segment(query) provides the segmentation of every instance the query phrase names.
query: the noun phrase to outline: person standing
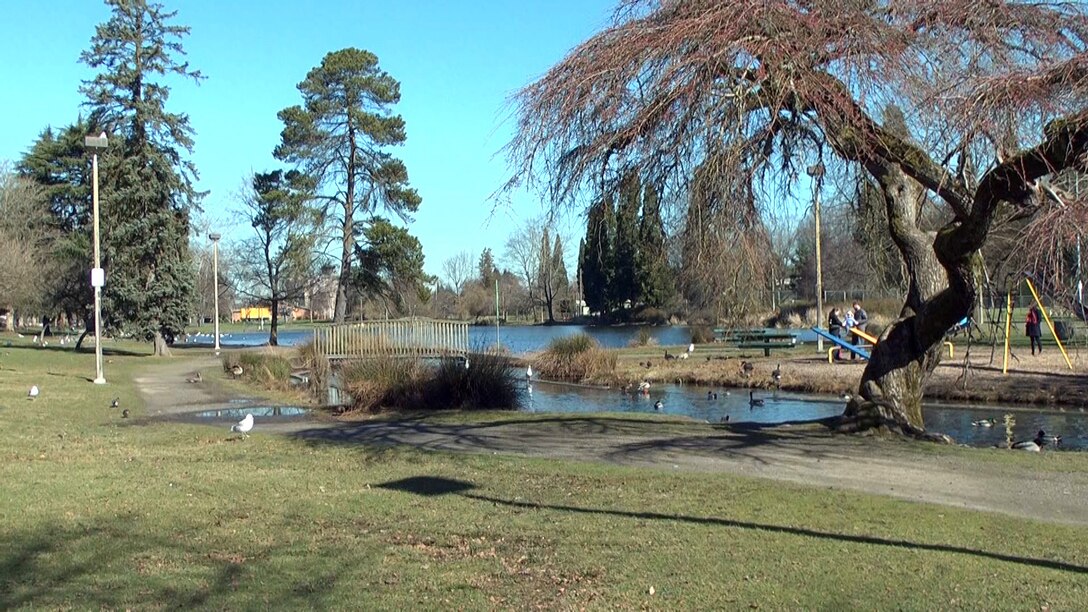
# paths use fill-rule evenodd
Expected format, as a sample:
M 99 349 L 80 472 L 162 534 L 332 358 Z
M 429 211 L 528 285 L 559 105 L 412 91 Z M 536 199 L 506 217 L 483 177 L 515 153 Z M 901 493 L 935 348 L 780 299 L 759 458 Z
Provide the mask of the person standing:
M 1040 355 L 1042 349 L 1041 342 L 1040 313 L 1036 306 L 1032 305 L 1028 310 L 1025 321 L 1025 332 L 1029 339 L 1031 347 L 1031 354 L 1036 355 L 1036 346 Z
M 837 308 L 832 308 L 828 317 L 828 329 L 830 334 L 836 338 L 841 339 L 843 330 L 844 323 L 841 311 Z M 841 359 L 841 349 L 836 348 L 833 353 L 833 358 L 837 361 Z
M 866 312 L 858 301 L 854 301 L 852 305 L 852 311 L 854 323 L 851 327 L 853 327 L 861 331 L 866 331 L 868 316 Z M 861 344 L 861 337 L 855 333 L 851 333 L 851 343 L 856 346 Z M 857 359 L 857 354 L 852 352 L 851 359 Z

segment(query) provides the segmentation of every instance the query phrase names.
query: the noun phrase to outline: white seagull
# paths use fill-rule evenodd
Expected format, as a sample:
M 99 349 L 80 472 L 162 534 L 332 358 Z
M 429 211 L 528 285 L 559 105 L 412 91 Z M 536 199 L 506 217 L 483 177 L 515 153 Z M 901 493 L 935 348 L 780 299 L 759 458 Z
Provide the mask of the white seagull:
M 28 399 L 32 400 L 36 399 L 39 395 L 39 388 L 34 384 L 28 391 Z
M 530 364 L 527 368 L 526 373 L 526 378 L 531 381 L 533 375 L 533 371 L 531 366 Z
M 241 433 L 244 439 L 248 437 L 248 432 L 251 431 L 254 425 L 254 418 L 252 413 L 247 413 L 243 419 L 231 427 L 231 433 Z

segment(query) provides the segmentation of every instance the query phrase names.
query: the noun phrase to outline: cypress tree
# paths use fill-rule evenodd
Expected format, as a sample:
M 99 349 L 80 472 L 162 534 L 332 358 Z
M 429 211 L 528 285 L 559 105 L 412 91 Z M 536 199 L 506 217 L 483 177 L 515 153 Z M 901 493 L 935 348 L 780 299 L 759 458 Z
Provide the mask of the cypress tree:
M 620 308 L 626 301 L 634 305 L 639 299 L 639 286 L 637 268 L 639 233 L 639 213 L 641 194 L 640 180 L 637 174 L 631 172 L 621 181 L 615 224 L 614 259 L 613 278 L 610 284 L 613 303 Z
M 639 299 L 646 305 L 659 308 L 665 305 L 675 292 L 669 267 L 665 233 L 660 212 L 660 202 L 656 189 L 651 185 L 646 186 L 642 200 L 642 213 L 639 229 L 639 247 L 637 255 L 636 275 L 639 283 Z

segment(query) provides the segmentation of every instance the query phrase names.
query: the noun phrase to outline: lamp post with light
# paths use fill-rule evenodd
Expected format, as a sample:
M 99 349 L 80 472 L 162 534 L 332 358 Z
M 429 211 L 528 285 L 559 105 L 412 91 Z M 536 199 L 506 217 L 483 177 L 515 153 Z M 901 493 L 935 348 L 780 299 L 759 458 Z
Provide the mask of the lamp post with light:
M 815 255 L 816 277 L 815 283 L 817 306 L 817 325 L 819 325 L 823 315 L 823 299 L 822 276 L 821 248 L 820 213 L 820 191 L 825 168 L 821 162 L 807 168 L 807 172 L 813 179 L 813 196 L 815 239 Z M 817 335 L 818 351 L 822 353 L 824 349 L 822 336 Z
M 101 266 L 100 251 L 98 165 L 98 150 L 105 150 L 108 144 L 107 133 L 103 132 L 98 136 L 85 136 L 85 147 L 92 150 L 92 196 L 93 218 L 93 244 L 94 266 L 91 272 L 91 282 L 94 292 L 95 341 L 96 363 L 96 377 L 93 382 L 97 384 L 105 384 L 102 355 L 101 316 L 101 289 L 104 285 L 105 279 L 104 271 Z
M 217 233 L 212 233 L 208 236 L 213 242 L 213 275 L 214 297 L 214 350 L 217 356 L 220 352 L 220 334 L 218 276 L 218 242 L 221 238 L 221 234 Z

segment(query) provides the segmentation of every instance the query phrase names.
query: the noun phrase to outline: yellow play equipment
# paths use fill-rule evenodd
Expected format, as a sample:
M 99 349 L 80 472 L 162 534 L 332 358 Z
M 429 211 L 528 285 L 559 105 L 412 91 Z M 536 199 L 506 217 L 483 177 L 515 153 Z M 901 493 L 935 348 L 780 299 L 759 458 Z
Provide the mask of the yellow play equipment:
M 848 331 L 855 334 L 870 344 L 875 346 L 878 340 L 877 338 L 858 328 L 854 327 L 848 329 Z M 944 341 L 944 345 L 948 347 L 950 359 L 954 357 L 954 346 L 952 342 L 948 341 Z M 833 364 L 833 352 L 838 349 L 836 347 L 828 348 L 828 362 Z
M 1043 317 L 1052 336 L 1055 340 L 1070 370 L 1074 370 L 1066 350 L 1058 335 L 1055 331 L 1053 323 L 1047 311 L 1043 305 L 1036 289 L 1030 278 L 1025 277 L 1025 281 Z M 1008 360 L 1010 352 L 1011 323 L 1013 310 L 1012 301 L 1012 293 L 1011 288 L 1007 294 L 1004 351 L 1002 372 L 1007 375 Z

